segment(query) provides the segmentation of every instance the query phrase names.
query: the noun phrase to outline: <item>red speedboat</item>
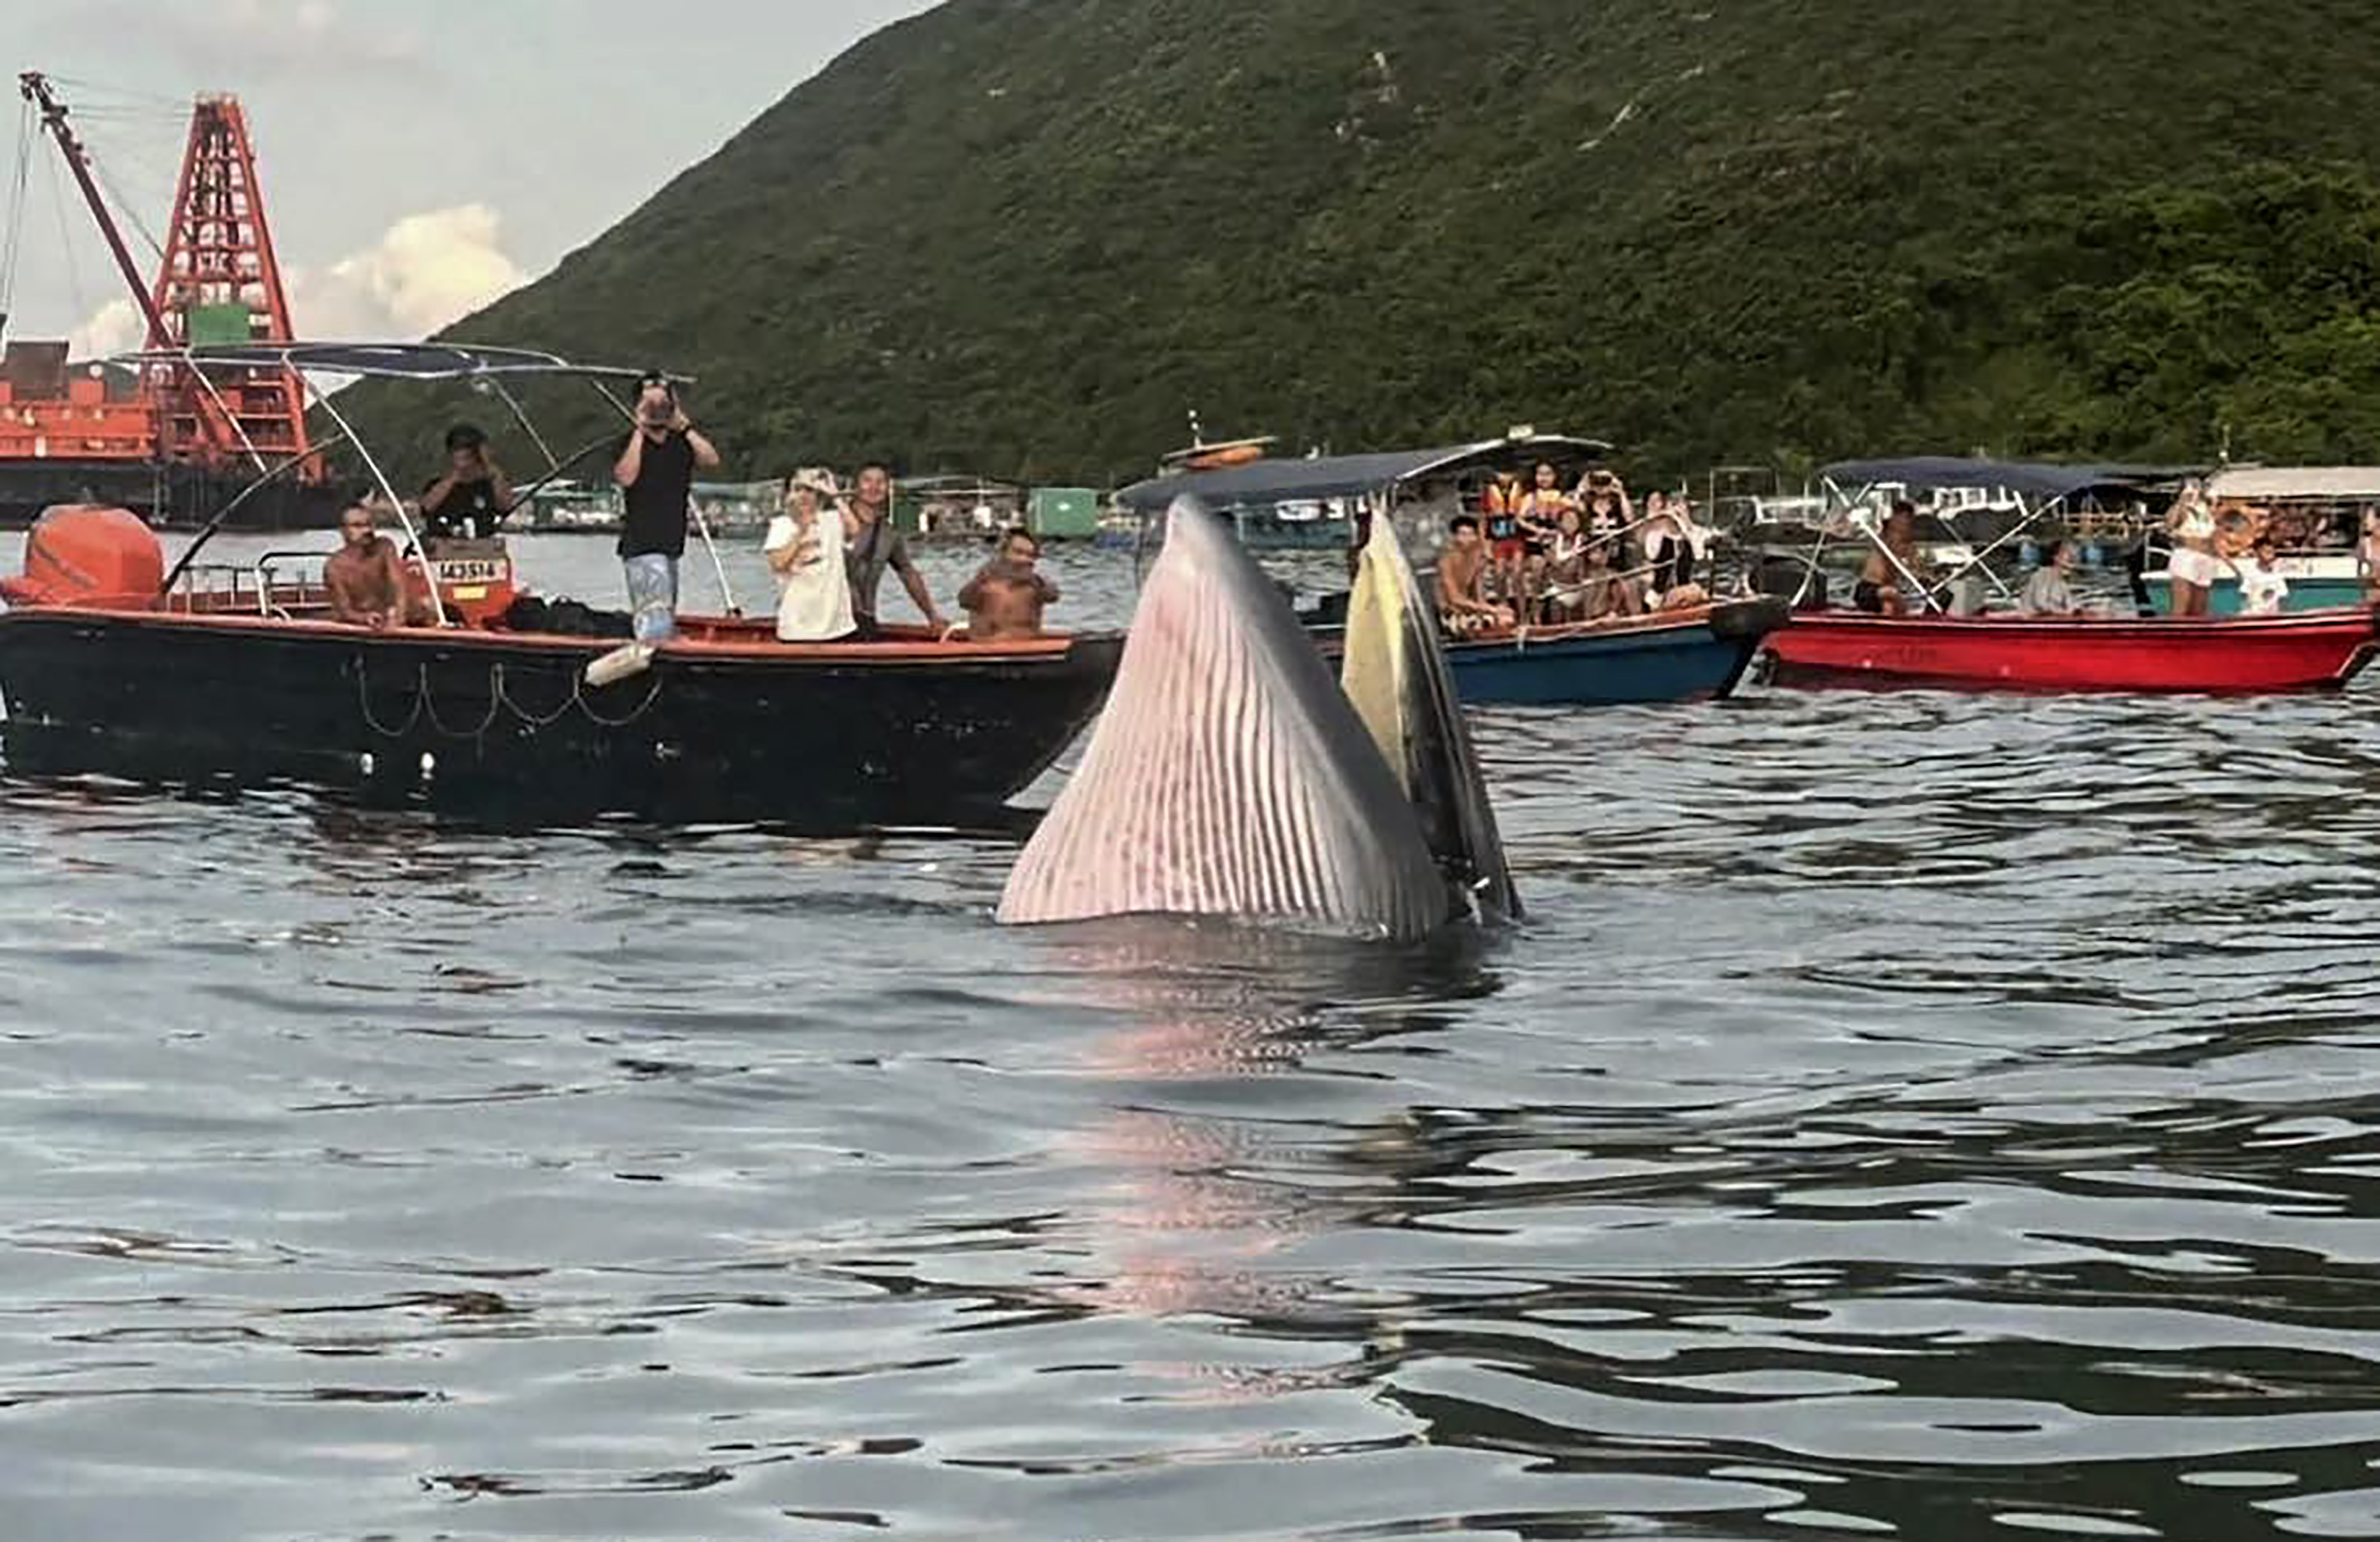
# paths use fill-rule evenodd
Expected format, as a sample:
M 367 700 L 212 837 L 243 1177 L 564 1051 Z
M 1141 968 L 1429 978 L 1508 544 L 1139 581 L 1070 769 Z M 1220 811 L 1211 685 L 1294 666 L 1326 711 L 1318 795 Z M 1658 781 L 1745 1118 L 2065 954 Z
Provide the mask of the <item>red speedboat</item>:
M 2380 609 L 2358 607 L 2251 618 L 2111 620 L 2073 617 L 2010 618 L 1889 617 L 1846 612 L 1803 612 L 1766 639 L 1778 684 L 2085 692 L 2249 694 L 2340 688 L 2355 676 L 2380 648 Z

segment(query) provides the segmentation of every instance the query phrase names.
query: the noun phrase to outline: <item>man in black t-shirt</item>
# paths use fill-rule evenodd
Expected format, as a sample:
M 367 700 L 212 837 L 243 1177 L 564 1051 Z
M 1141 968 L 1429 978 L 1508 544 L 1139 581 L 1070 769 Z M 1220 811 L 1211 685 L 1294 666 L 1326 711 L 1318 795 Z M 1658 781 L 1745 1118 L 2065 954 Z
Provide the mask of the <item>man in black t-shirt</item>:
M 614 467 L 614 480 L 624 492 L 624 521 L 619 543 L 637 642 L 656 646 L 673 637 L 678 589 L 676 566 L 685 551 L 694 470 L 718 467 L 722 459 L 710 442 L 689 423 L 666 376 L 650 372 L 640 381 L 636 424 Z
M 513 490 L 508 478 L 488 451 L 485 434 L 474 425 L 460 422 L 449 430 L 444 441 L 450 462 L 446 473 L 425 487 L 419 503 L 426 537 L 433 539 L 485 539 L 492 536 L 514 505 Z

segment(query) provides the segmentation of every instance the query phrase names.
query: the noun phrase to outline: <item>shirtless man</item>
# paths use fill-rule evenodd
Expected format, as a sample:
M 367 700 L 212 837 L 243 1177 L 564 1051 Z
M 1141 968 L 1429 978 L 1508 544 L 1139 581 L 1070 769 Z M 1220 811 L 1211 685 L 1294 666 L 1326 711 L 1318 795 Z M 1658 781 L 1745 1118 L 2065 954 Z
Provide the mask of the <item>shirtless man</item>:
M 1896 501 L 1881 532 L 1879 549 L 1870 553 L 1853 590 L 1853 606 L 1860 611 L 1891 616 L 1908 615 L 1911 604 L 1902 589 L 1916 571 L 1919 559 L 1915 530 L 1915 509 L 1909 501 Z
M 1041 635 L 1043 611 L 1061 598 L 1057 585 L 1037 570 L 1039 542 L 1027 529 L 1012 528 L 1002 539 L 1000 555 L 985 565 L 961 590 L 957 601 L 969 617 L 966 631 L 969 640 L 980 642 L 1036 637 Z
M 341 517 L 342 549 L 324 562 L 323 576 L 334 618 L 340 622 L 380 629 L 404 624 L 407 609 L 404 575 L 397 549 L 392 541 L 375 532 L 373 512 L 359 501 L 345 509 Z
M 1451 542 L 1439 555 L 1436 570 L 1439 611 L 1450 632 L 1460 635 L 1490 627 L 1508 627 L 1513 624 L 1512 610 L 1486 601 L 1482 591 L 1490 552 L 1483 540 L 1478 518 L 1467 515 L 1457 516 L 1451 524 Z

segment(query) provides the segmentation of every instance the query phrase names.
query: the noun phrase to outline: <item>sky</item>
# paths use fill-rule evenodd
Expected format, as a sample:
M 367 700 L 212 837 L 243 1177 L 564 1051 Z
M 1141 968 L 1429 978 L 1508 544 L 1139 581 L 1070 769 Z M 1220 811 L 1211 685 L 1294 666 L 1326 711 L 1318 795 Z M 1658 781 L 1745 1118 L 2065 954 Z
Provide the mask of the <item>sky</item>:
M 195 93 L 231 92 L 246 106 L 273 240 L 301 336 L 420 337 L 551 270 L 866 34 L 929 6 L 929 0 L 0 0 L 0 65 L 52 75 L 113 191 L 161 239 Z M 8 337 L 74 337 L 84 355 L 138 344 L 137 315 L 52 143 L 35 142 L 21 216 L 13 206 L 20 119 L 10 112 L 0 148 L 0 233 L 22 217 Z M 126 229 L 145 273 L 156 264 L 143 236 Z

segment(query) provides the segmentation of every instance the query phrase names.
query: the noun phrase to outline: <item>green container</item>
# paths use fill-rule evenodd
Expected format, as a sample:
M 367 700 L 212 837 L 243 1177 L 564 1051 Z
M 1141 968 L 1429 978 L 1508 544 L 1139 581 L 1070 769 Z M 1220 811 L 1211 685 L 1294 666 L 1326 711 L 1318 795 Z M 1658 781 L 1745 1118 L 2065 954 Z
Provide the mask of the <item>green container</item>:
M 1043 539 L 1090 539 L 1099 534 L 1099 497 L 1095 489 L 1046 487 L 1033 489 L 1029 496 L 1028 517 L 1029 527 Z
M 188 313 L 188 341 L 192 346 L 243 345 L 252 341 L 250 310 L 243 302 L 194 305 Z

